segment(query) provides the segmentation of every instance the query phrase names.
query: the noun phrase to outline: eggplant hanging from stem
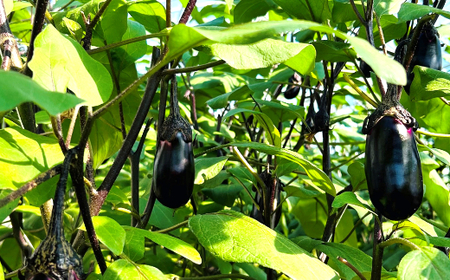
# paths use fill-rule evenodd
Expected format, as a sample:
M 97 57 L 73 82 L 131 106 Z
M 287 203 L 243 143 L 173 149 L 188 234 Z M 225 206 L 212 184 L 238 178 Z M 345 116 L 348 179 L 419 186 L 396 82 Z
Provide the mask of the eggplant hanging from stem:
M 47 236 L 40 244 L 31 257 L 27 260 L 25 270 L 25 279 L 30 280 L 48 279 L 55 280 L 78 280 L 84 278 L 82 259 L 76 252 L 68 241 L 64 238 L 63 219 L 64 198 L 70 164 L 77 151 L 72 149 L 67 152 L 64 162 L 62 170 L 55 194 L 54 203 L 51 219 Z
M 192 195 L 195 172 L 195 166 L 193 152 L 192 131 L 188 122 L 181 116 L 177 96 L 177 88 L 176 77 L 174 76 L 171 81 L 171 87 L 170 114 L 164 121 L 161 128 L 154 165 L 154 186 L 153 191 L 159 202 L 168 207 L 173 208 L 177 208 L 182 206 L 188 202 Z
M 381 105 L 364 121 L 363 133 L 367 134 L 366 143 L 366 159 L 365 172 L 371 201 L 377 210 L 384 216 L 392 220 L 404 220 L 413 215 L 420 206 L 423 195 L 423 182 L 420 159 L 414 137 L 414 132 L 418 126 L 416 121 L 410 114 L 398 101 L 397 85 L 390 85 Z

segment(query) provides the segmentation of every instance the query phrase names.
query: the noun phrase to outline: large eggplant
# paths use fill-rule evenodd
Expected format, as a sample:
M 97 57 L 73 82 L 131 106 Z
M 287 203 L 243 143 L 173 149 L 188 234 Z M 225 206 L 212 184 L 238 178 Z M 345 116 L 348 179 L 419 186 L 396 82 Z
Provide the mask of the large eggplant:
M 407 85 L 404 87 L 406 92 L 409 94 L 410 90 L 410 86 L 414 78 L 413 68 L 417 65 L 422 66 L 438 70 L 442 70 L 442 55 L 441 46 L 439 38 L 439 34 L 436 29 L 431 23 L 424 24 L 424 26 L 420 34 L 412 60 L 408 69 L 407 81 Z
M 389 116 L 383 116 L 368 133 L 366 143 L 366 166 L 365 170 L 370 198 L 375 207 L 383 215 L 392 220 L 402 220 L 412 216 L 419 207 L 422 201 L 423 193 L 423 186 L 420 159 L 415 141 L 413 128 L 405 126 L 401 121 Z
M 164 121 L 162 125 L 154 165 L 154 171 L 153 175 L 154 185 L 153 191 L 159 202 L 168 207 L 173 208 L 177 208 L 182 206 L 188 202 L 192 194 L 194 184 L 195 170 L 192 141 L 192 131 L 189 124 L 180 114 L 178 105 L 176 80 L 172 78 L 171 107 L 170 115 Z

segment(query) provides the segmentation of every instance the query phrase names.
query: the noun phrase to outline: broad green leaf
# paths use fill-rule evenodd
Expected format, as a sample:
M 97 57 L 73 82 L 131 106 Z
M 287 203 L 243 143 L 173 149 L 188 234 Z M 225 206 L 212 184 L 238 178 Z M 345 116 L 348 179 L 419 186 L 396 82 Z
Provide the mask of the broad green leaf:
M 420 218 L 415 214 L 416 215 L 411 216 L 408 220 L 419 226 L 421 230 L 431 236 L 443 236 L 445 235 L 448 228 L 444 226 L 440 228 L 425 221 Z
M 32 59 L 29 64 L 30 69 L 34 72 L 33 79 L 46 89 L 54 91 L 65 92 L 68 88 L 78 97 L 85 100 L 85 105 L 94 106 L 99 105 L 108 100 L 112 92 L 113 86 L 111 77 L 106 69 L 98 62 L 89 56 L 80 44 L 60 34 L 52 25 L 48 25 L 37 37 L 35 41 L 35 51 Z
M 0 280 L 5 280 L 4 276 L 3 267 L 1 263 L 0 264 Z
M 114 280 L 130 279 L 137 280 L 146 280 L 150 279 L 159 280 L 168 279 L 163 274 L 163 273 L 156 268 L 146 265 L 135 265 L 124 259 L 120 259 L 113 262 L 108 268 L 103 276 L 103 279 Z
M 302 0 L 274 0 L 274 2 L 280 6 L 286 13 L 297 19 L 301 19 L 310 20 L 318 22 L 323 22 L 331 18 L 331 14 L 327 0 L 318 0 L 314 1 Z
M 356 55 L 354 51 L 350 48 L 350 44 L 345 43 L 341 42 L 324 40 L 319 40 L 312 43 L 312 44 L 316 50 L 317 54 L 316 61 L 320 61 L 325 60 L 335 62 L 340 62 L 353 61 Z
M 17 189 L 40 174 L 44 172 L 63 161 L 64 156 L 56 139 L 42 136 L 35 134 L 17 127 L 12 127 L 0 130 L 0 164 L 0 189 Z
M 220 185 L 213 188 L 203 188 L 202 191 L 205 195 L 212 199 L 215 202 L 225 206 L 232 207 L 238 195 L 242 190 L 242 186 L 239 184 L 229 184 L 225 185 Z M 249 189 L 252 187 L 247 184 L 247 189 Z
M 332 11 L 332 16 L 333 22 L 340 23 L 342 23 L 350 21 L 359 21 L 359 20 L 353 9 L 349 0 L 335 0 L 334 3 Z M 361 15 L 365 15 L 360 0 L 354 0 L 357 9 Z
M 213 109 L 215 109 L 224 108 L 230 100 L 244 100 L 248 98 L 253 92 L 249 87 L 248 85 L 245 85 L 234 90 L 220 95 L 208 100 L 206 103 L 208 105 Z
M 327 242 L 329 243 L 324 243 L 317 246 L 316 249 L 321 251 L 325 253 L 329 258 L 329 260 L 337 270 L 342 278 L 347 279 L 352 279 L 356 274 L 349 267 L 337 260 L 338 255 L 339 256 L 345 259 L 352 265 L 357 268 L 361 272 L 366 271 L 370 271 L 372 267 L 372 258 L 368 255 L 358 249 L 344 244 Z
M 55 195 L 56 187 L 60 176 L 58 175 L 42 183 L 32 190 L 25 195 L 25 196 L 28 201 L 30 205 L 36 206 L 40 206 L 50 199 L 51 197 L 52 199 Z
M 265 15 L 271 8 L 267 1 L 255 0 L 241 0 L 234 9 L 234 23 L 239 24 L 249 22 L 256 17 Z
M 124 246 L 123 253 L 129 257 L 132 261 L 138 261 L 144 257 L 145 249 L 145 239 L 141 238 L 140 234 L 133 230 L 127 230 L 125 227 L 126 237 L 125 244 Z
M 320 239 L 322 237 L 327 219 L 327 215 L 328 211 L 325 195 L 321 195 L 316 197 L 300 198 L 293 208 L 292 212 L 294 215 L 300 222 L 305 233 L 310 237 Z M 308 211 L 303 210 L 308 208 Z
M 404 85 L 406 84 L 406 72 L 401 64 L 386 56 L 376 50 L 365 40 L 342 33 L 327 26 L 308 21 L 294 20 L 284 21 L 258 22 L 238 25 L 228 28 L 189 27 L 184 25 L 177 25 L 172 28 L 168 44 L 169 51 L 165 61 L 169 61 L 196 46 L 212 42 L 226 44 L 250 44 L 272 37 L 276 34 L 292 31 L 309 29 L 315 31 L 333 34 L 342 39 L 348 40 L 357 53 L 366 63 L 370 65 L 376 74 L 381 78 L 390 83 Z
M 13 201 L 10 202 L 4 206 L 0 208 L 0 219 L 5 219 L 12 213 L 13 209 L 17 206 L 20 199 L 21 198 L 18 198 Z M 6 189 L 0 188 L 0 199 L 4 198 L 5 197 L 11 193 L 13 191 L 10 189 Z
M 425 196 L 433 208 L 433 211 L 435 211 L 446 226 L 450 226 L 450 193 L 449 189 L 444 181 L 435 169 L 436 169 L 436 166 L 422 165 L 423 182 L 426 189 Z
M 408 21 L 420 18 L 430 13 L 434 13 L 439 14 L 447 18 L 450 18 L 450 12 L 443 10 L 431 7 L 432 6 L 414 4 L 412 3 L 403 3 L 400 10 L 398 14 L 399 21 Z
M 118 64 L 118 69 L 125 69 L 131 65 L 137 60 L 145 55 L 147 51 L 147 45 L 146 41 L 142 40 L 141 41 L 126 45 L 121 47 L 114 50 L 115 57 Z M 127 29 L 125 33 L 122 38 L 122 40 L 126 40 L 137 37 L 145 35 L 145 29 L 143 25 L 135 21 L 128 20 Z
M 270 117 L 275 123 L 280 122 L 289 121 L 295 118 L 304 119 L 305 115 L 305 111 L 304 107 L 299 106 L 291 104 L 281 101 L 270 101 L 258 99 L 255 99 L 258 104 L 263 105 L 262 111 Z
M 381 17 L 382 15 L 391 14 L 396 14 L 400 10 L 401 6 L 404 2 L 403 0 L 375 0 L 374 3 L 374 9 L 377 15 L 377 16 Z
M 223 119 L 225 119 L 233 115 L 240 114 L 238 113 L 246 112 L 252 114 L 257 118 L 258 122 L 264 129 L 265 130 L 267 139 L 270 144 L 275 146 L 277 147 L 281 147 L 281 141 L 280 134 L 278 130 L 275 126 L 270 118 L 265 114 L 261 112 L 243 108 L 238 108 L 231 110 L 224 116 L 223 115 Z
M 92 220 L 96 234 L 100 242 L 101 242 L 116 255 L 120 255 L 123 251 L 126 239 L 126 233 L 122 226 L 115 221 L 111 218 L 106 216 L 93 216 Z M 85 229 L 83 224 L 84 231 Z
M 366 204 L 360 201 L 356 195 L 352 192 L 344 192 L 334 198 L 332 205 L 333 208 L 340 208 L 346 205 L 346 204 L 359 206 L 367 209 L 372 211 L 370 207 Z
M 351 164 L 350 165 L 347 170 L 350 176 L 351 176 L 351 180 L 352 186 L 354 190 L 358 190 L 367 188 L 367 183 L 365 175 L 364 165 L 360 162 L 356 161 Z
M 104 38 L 108 44 L 110 44 L 121 41 L 122 37 L 127 29 L 127 6 L 126 1 L 122 0 L 112 0 L 105 11 L 102 18 L 100 22 L 100 26 L 102 27 Z
M 145 26 L 146 29 L 151 33 L 155 33 L 159 32 L 165 28 L 166 28 L 165 19 L 165 10 L 164 6 L 160 3 L 156 1 L 146 1 L 142 1 L 130 2 L 128 9 L 128 13 L 138 22 Z
M 437 280 L 441 279 L 443 280 L 450 279 L 450 260 L 444 253 L 437 249 L 432 247 L 421 247 L 420 250 L 415 250 L 411 251 L 402 258 L 398 270 L 398 279 L 401 280 L 430 279 Z
M 422 149 L 429 151 L 438 159 L 442 162 L 447 165 L 450 165 L 450 154 L 447 152 L 443 150 L 435 148 L 433 148 L 423 145 L 419 144 L 417 148 Z M 422 150 L 418 150 L 420 151 Z
M 214 55 L 226 61 L 231 67 L 238 69 L 255 69 L 268 67 L 279 63 L 283 63 L 302 74 L 308 74 L 313 70 L 315 61 L 315 50 L 313 46 L 309 44 L 297 43 L 291 43 L 279 40 L 267 39 L 258 42 L 246 45 L 218 44 L 212 44 L 211 48 Z
M 337 243 L 341 243 L 345 238 L 346 240 L 341 244 L 343 244 L 354 247 L 354 248 L 358 248 L 358 243 L 357 236 L 355 231 L 351 232 L 355 225 L 354 226 L 353 216 L 352 212 L 348 209 L 346 209 L 346 210 L 339 221 L 335 229 L 335 239 Z
M 149 239 L 154 242 L 184 257 L 185 258 L 190 260 L 196 264 L 201 265 L 202 261 L 201 257 L 197 250 L 191 245 L 179 239 L 166 234 L 159 233 L 127 226 L 124 227 L 126 231 L 130 231 L 134 233 L 136 238 L 144 239 L 144 237 Z
M 198 215 L 194 216 L 189 219 L 189 226 L 200 242 L 209 252 L 225 261 L 236 262 L 245 262 L 256 263 L 282 272 L 293 279 L 338 279 L 336 272 L 282 235 L 261 224 L 255 220 L 246 216 L 241 213 L 229 210 L 225 210 L 214 214 Z
M 194 184 L 202 184 L 207 180 L 214 178 L 222 169 L 228 159 L 228 157 L 217 157 L 213 158 L 197 158 L 195 161 L 195 169 L 196 171 Z
M 0 70 L 0 82 L 2 89 L 0 92 L 0 98 L 3 102 L 0 102 L 0 112 L 10 110 L 24 102 L 33 102 L 35 103 L 52 115 L 56 115 L 70 109 L 83 102 L 83 100 L 78 98 L 74 95 L 51 91 L 44 88 L 30 78 L 17 72 Z
M 163 229 L 168 228 L 176 224 L 183 222 L 185 217 L 189 212 L 186 208 L 177 209 L 174 215 L 174 210 L 163 205 L 158 201 L 156 201 L 153 209 L 149 224 L 157 227 L 158 228 Z
M 261 143 L 251 142 L 234 142 L 225 145 L 228 146 L 235 146 L 239 148 L 251 148 L 259 151 L 265 153 L 282 157 L 298 164 L 304 169 L 308 176 L 317 187 L 334 196 L 336 195 L 336 191 L 333 184 L 329 178 L 323 171 L 313 164 L 307 160 L 303 158 L 303 156 L 297 153 L 287 149 L 278 148 L 273 146 Z
M 414 79 L 411 85 L 410 93 L 410 97 L 412 101 L 422 100 L 426 100 L 431 99 L 437 97 L 447 97 L 450 93 L 450 74 L 437 70 L 425 67 L 420 66 L 416 66 L 414 69 Z
M 14 2 L 14 5 L 12 11 L 18 11 L 25 8 L 33 6 L 32 5 L 32 4 L 28 2 Z

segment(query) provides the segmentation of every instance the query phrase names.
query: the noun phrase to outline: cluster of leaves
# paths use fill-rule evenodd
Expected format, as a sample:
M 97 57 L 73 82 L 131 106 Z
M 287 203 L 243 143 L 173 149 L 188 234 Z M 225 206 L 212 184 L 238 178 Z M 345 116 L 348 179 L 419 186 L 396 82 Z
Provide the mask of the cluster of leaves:
M 214 276 L 220 278 L 273 279 L 273 269 L 277 278 L 310 279 L 369 279 L 372 271 L 372 248 L 375 211 L 369 199 L 364 172 L 364 136 L 361 132 L 362 121 L 374 108 L 367 99 L 380 100 L 383 91 L 379 78 L 391 84 L 406 85 L 406 73 L 402 65 L 380 50 L 393 44 L 408 31 L 410 22 L 434 12 L 449 19 L 450 13 L 440 9 L 393 0 L 368 1 L 374 12 L 373 30 L 366 30 L 354 10 L 364 14 L 366 1 L 330 0 L 260 0 L 220 1 L 193 8 L 189 24 L 169 24 L 165 7 L 157 1 L 93 0 L 74 1 L 58 0 L 49 7 L 48 22 L 34 41 L 34 55 L 27 65 L 33 72 L 32 79 L 13 71 L 0 71 L 0 116 L 3 122 L 0 132 L 0 200 L 64 160 L 58 130 L 71 147 L 79 144 L 83 130 L 77 113 L 80 106 L 103 113 L 94 120 L 89 137 L 89 161 L 86 167 L 95 173 L 89 194 L 95 195 L 94 185 L 102 185 L 134 120 L 145 91 L 145 81 L 174 60 L 180 70 L 177 76 L 181 113 L 192 125 L 196 136 L 195 185 L 191 203 L 176 210 L 167 208 L 156 201 L 147 228 L 130 227 L 131 217 L 141 214 L 150 194 L 154 157 L 156 150 L 157 128 L 152 127 L 145 138 L 145 148 L 140 158 L 139 173 L 140 214 L 131 207 L 131 166 L 126 162 L 114 183 L 98 215 L 92 219 L 108 268 L 102 275 L 92 249 L 80 250 L 87 279 L 159 279 Z M 446 234 L 450 225 L 450 191 L 446 185 L 450 160 L 450 124 L 444 121 L 450 108 L 445 98 L 450 87 L 450 74 L 416 65 L 410 95 L 403 94 L 401 102 L 420 123 L 419 148 L 426 191 L 421 208 L 408 220 L 397 222 L 383 220 L 384 249 L 382 279 L 450 279 L 450 260 L 438 247 L 450 247 Z M 45 236 L 42 204 L 54 197 L 57 175 L 0 208 L 0 268 L 7 274 L 24 266 L 21 248 L 7 218 L 18 213 L 28 243 L 35 248 Z M 267 169 L 285 185 L 277 206 L 282 209 L 280 222 L 274 230 L 250 218 L 260 172 Z M 31 3 L 4 0 L 12 35 L 16 36 L 21 52 L 31 43 Z M 72 240 L 83 227 L 79 206 L 73 192 L 68 189 L 65 202 L 64 227 L 67 240 Z M 17 106 L 31 101 L 41 109 L 34 114 L 41 135 L 22 129 L 23 116 Z M 318 131 L 311 130 L 307 112 L 316 111 L 328 99 L 329 122 Z M 301 76 L 299 95 L 288 101 L 282 94 L 295 72 Z M 90 21 L 102 12 L 92 32 L 92 48 L 86 51 L 81 43 Z M 148 117 L 158 119 L 159 89 L 152 102 Z M 358 67 L 362 58 L 373 70 L 371 78 L 365 78 Z M 158 63 L 150 65 L 149 58 L 155 50 L 154 45 L 163 53 Z M 118 95 L 124 95 L 120 104 L 104 105 Z M 449 33 L 445 25 L 438 28 L 443 38 Z M 366 39 L 367 32 L 373 32 L 373 47 Z M 338 64 L 344 69 L 333 76 Z M 180 1 L 184 8 L 193 2 Z M 360 90 L 372 93 L 371 98 Z

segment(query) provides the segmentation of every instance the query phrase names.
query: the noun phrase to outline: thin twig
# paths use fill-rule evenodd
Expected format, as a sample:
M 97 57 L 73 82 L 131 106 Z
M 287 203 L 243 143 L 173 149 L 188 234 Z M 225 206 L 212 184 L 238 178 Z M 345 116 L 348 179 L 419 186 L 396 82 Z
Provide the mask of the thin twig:
M 163 71 L 163 75 L 171 75 L 179 73 L 186 73 L 201 70 L 207 69 L 216 66 L 226 63 L 224 60 L 217 60 L 219 61 L 215 61 L 211 62 L 201 65 L 189 67 L 181 68 L 175 68 L 167 69 Z
M 345 259 L 339 256 L 338 255 L 337 259 L 348 267 L 356 273 L 361 280 L 366 280 L 366 279 L 362 273 L 355 267 L 351 264 Z
M 187 4 L 185 9 L 179 21 L 179 24 L 186 24 L 195 6 L 197 0 L 189 0 L 188 4 Z

